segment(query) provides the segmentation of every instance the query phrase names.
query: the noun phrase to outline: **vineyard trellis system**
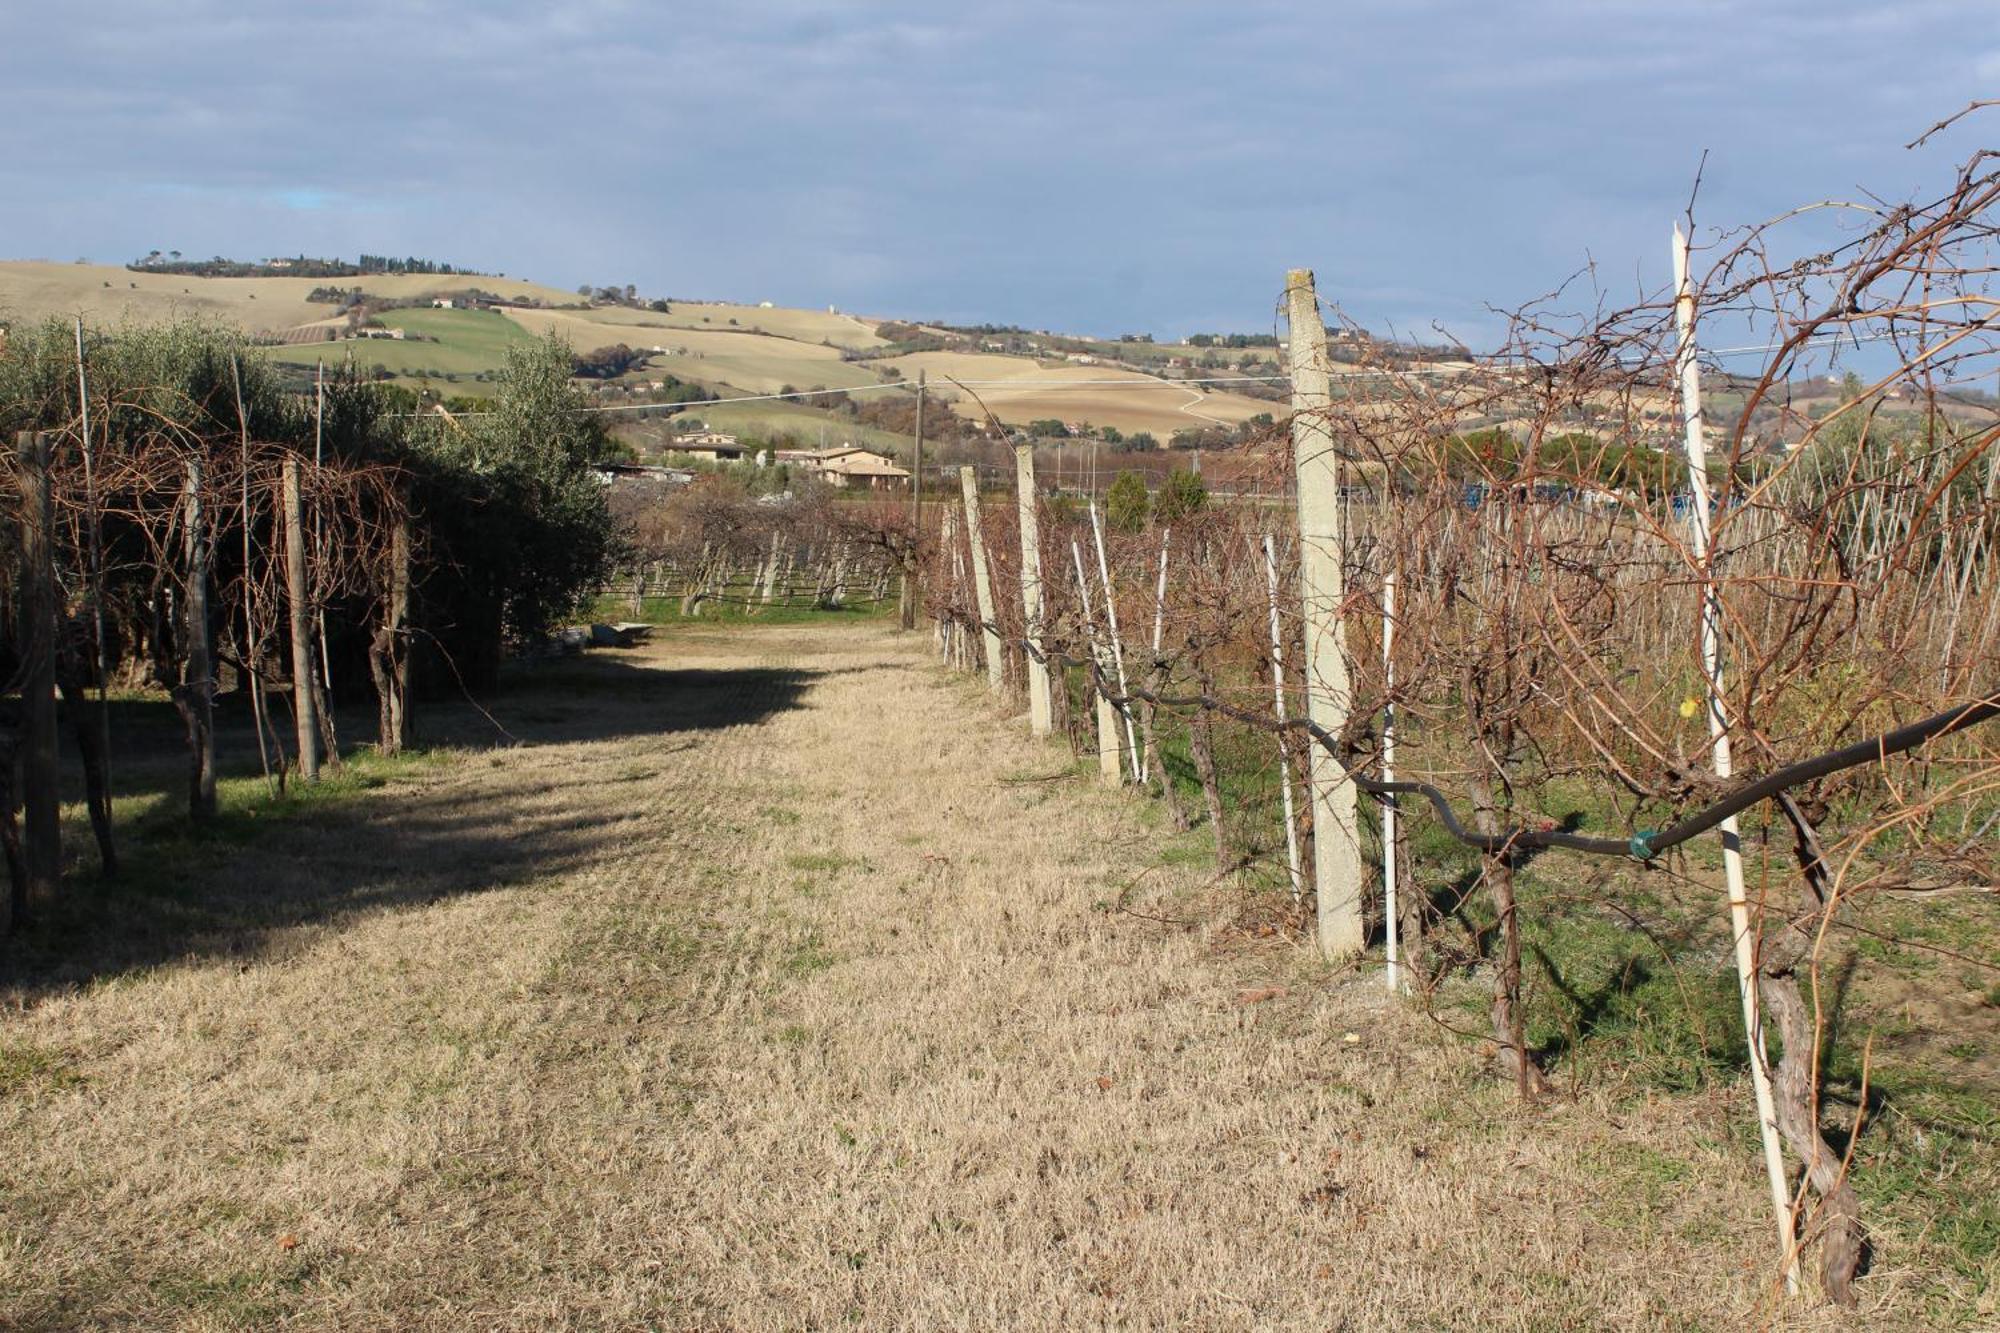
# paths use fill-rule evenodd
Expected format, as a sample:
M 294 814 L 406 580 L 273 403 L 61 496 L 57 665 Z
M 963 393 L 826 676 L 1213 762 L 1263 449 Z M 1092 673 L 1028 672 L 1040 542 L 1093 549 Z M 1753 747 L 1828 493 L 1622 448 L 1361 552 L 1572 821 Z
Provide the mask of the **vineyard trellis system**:
M 56 905 L 62 873 L 57 725 L 65 713 L 78 751 L 100 875 L 115 879 L 119 865 L 113 798 L 113 691 L 156 689 L 170 697 L 185 736 L 187 817 L 202 824 L 217 816 L 217 713 L 223 704 L 247 714 L 261 773 L 274 793 L 342 762 L 332 699 L 372 688 L 378 711 L 377 749 L 392 754 L 410 742 L 422 660 L 443 680 L 484 679 L 505 638 L 529 644 L 604 576 L 612 528 L 588 465 L 605 445 L 600 429 L 581 418 L 567 351 L 550 342 L 513 354 L 493 420 L 471 432 L 446 420 L 402 417 L 396 397 L 347 368 L 301 396 L 286 391 L 235 332 L 196 323 L 88 334 L 80 320 L 17 331 L 0 347 L 0 424 L 10 444 L 0 468 L 0 741 L 0 842 L 8 874 L 0 936 Z
M 505 638 L 536 643 L 583 589 L 678 595 L 682 613 L 884 599 L 899 579 L 907 624 L 921 590 L 944 661 L 1026 708 L 1033 732 L 1088 741 L 1105 782 L 1144 788 L 1190 829 L 1181 782 L 1200 794 L 1219 874 L 1253 868 L 1241 779 L 1269 775 L 1297 920 L 1337 959 L 1383 937 L 1391 981 L 1427 992 L 1464 963 L 1486 966 L 1491 1049 L 1525 1100 L 1549 1084 L 1524 1013 L 1522 868 L 1539 852 L 1615 858 L 1643 884 L 1670 881 L 1725 918 L 1785 1284 L 1814 1247 L 1826 1295 L 1851 1302 L 1867 1239 L 1850 1174 L 1867 1102 L 1860 1098 L 1842 1149 L 1825 1122 L 1823 965 L 1830 941 L 1871 898 L 1994 894 L 2000 798 L 2000 606 L 2000 411 L 1959 387 L 1995 370 L 1994 155 L 1979 153 L 1935 199 L 1867 210 L 1870 225 L 1791 264 L 1773 261 L 1796 214 L 1715 239 L 1698 274 L 1677 228 L 1674 287 L 1627 309 L 1517 311 L 1501 351 L 1414 373 L 1387 364 L 1334 374 L 1310 273 L 1286 282 L 1292 416 L 1251 450 L 1266 474 L 1232 503 L 1201 504 L 1198 487 L 1115 512 L 1043 492 L 1031 445 L 1017 446 L 1014 495 L 989 502 L 969 468 L 957 498 L 924 506 L 806 497 L 775 505 L 701 485 L 626 506 L 618 584 L 606 501 L 587 471 L 605 442 L 553 358 L 476 421 L 404 413 L 351 374 L 290 402 L 213 334 L 164 348 L 124 333 L 89 345 L 80 326 L 13 340 L 0 360 L 8 484 L 0 490 L 1 623 L 0 822 L 12 919 L 42 909 L 58 891 L 57 697 L 66 701 L 103 870 L 115 872 L 108 693 L 125 679 L 168 687 L 187 733 L 189 815 L 215 810 L 214 707 L 226 675 L 249 709 L 262 770 L 274 785 L 339 757 L 327 695 L 365 662 L 385 750 L 408 738 L 416 647 L 427 642 L 479 678 Z M 1428 824 L 1477 856 L 1471 889 L 1443 905 L 1413 873 L 1413 833 Z M 1761 364 L 1705 388 L 1699 339 L 1715 328 L 1762 338 Z M 1865 372 L 1816 413 L 1791 400 L 1843 348 Z M 1492 917 L 1466 954 L 1448 948 L 1441 922 L 1478 890 Z M 1598 875 L 1588 892 L 1622 914 L 1618 883 Z M 1587 831 L 1553 817 L 1585 794 Z M 1754 843 L 1763 871 L 1753 891 L 1743 865 Z M 291 754 L 275 718 L 290 700 Z
M 1005 504 L 983 500 L 968 469 L 961 504 L 926 523 L 923 578 L 941 660 L 1028 704 L 1035 732 L 1070 731 L 1109 781 L 1142 785 L 1190 825 L 1161 754 L 1163 729 L 1177 727 L 1208 813 L 1219 872 L 1245 864 L 1231 837 L 1220 728 L 1268 746 L 1287 844 L 1307 848 L 1293 891 L 1316 902 L 1320 943 L 1333 957 L 1353 956 L 1377 932 L 1426 987 L 1449 969 L 1399 829 L 1423 814 L 1478 857 L 1477 881 L 1490 900 L 1490 1037 L 1503 1071 L 1532 1099 L 1547 1079 L 1525 1036 L 1519 867 L 1539 851 L 1619 858 L 1638 878 L 1667 876 L 1711 897 L 1727 918 L 1785 1282 L 1796 1288 L 1801 1254 L 1816 1246 L 1825 1294 L 1850 1302 L 1867 1241 L 1849 1174 L 1860 1109 L 1843 1152 L 1823 1122 L 1821 965 L 1830 937 L 1870 894 L 1994 893 L 2000 800 L 2000 705 L 2000 412 L 1954 387 L 1993 370 L 1999 303 L 1986 292 L 2000 175 L 1981 154 L 1936 201 L 1887 210 L 1835 252 L 1776 267 L 1777 223 L 1719 241 L 1699 277 L 1675 228 L 1676 286 L 1660 298 L 1563 324 L 1542 310 L 1519 312 L 1505 350 L 1444 375 L 1379 374 L 1337 393 L 1310 273 L 1287 282 L 1294 416 L 1262 443 L 1267 492 L 1293 502 L 1214 504 L 1161 524 L 1041 492 L 1031 445 L 1018 445 L 1018 485 Z M 1784 401 L 1833 335 L 1878 350 L 1868 376 L 1817 416 Z M 1704 397 L 1697 331 L 1750 326 L 1770 337 L 1762 366 L 1728 377 L 1726 410 Z M 1743 815 L 1790 839 L 1789 872 L 1746 888 Z M 1548 815 L 1582 787 L 1619 828 L 1564 828 Z M 1381 874 L 1363 871 L 1364 830 L 1379 845 Z M 1399 880 L 1406 892 L 1390 913 L 1378 888 Z M 1719 876 L 1700 849 L 1719 834 Z M 1423 800 L 1392 823 L 1398 796 Z

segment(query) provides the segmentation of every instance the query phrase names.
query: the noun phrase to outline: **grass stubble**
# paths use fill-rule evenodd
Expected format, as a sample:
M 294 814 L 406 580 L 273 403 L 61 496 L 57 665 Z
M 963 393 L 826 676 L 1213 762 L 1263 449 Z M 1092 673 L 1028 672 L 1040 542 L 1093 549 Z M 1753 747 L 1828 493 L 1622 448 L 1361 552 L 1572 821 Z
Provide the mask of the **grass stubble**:
M 247 886 L 319 876 L 344 909 L 264 932 L 248 950 L 215 939 L 177 959 L 50 992 L 15 992 L 0 1019 L 0 1327 L 461 1328 L 1835 1328 L 1843 1316 L 1775 1304 L 1761 1177 L 1746 1138 L 1747 1090 L 1729 1085 L 1660 1099 L 1591 1091 L 1524 1110 L 1461 1039 L 1381 992 L 1378 969 L 1329 971 L 1303 942 L 1238 930 L 1195 857 L 1168 857 L 1124 899 L 1146 915 L 1106 909 L 1159 854 L 1159 833 L 1131 798 L 1073 783 L 1007 785 L 1004 775 L 1050 769 L 1051 753 L 921 658 L 919 640 L 868 624 L 737 633 L 684 629 L 620 659 L 768 692 L 776 675 L 809 682 L 769 711 L 734 700 L 735 722 L 667 734 L 606 724 L 635 691 L 568 691 L 533 745 L 432 764 L 244 844 L 219 872 Z M 1854 1327 L 1925 1327 L 1890 1272 L 1869 1281 Z

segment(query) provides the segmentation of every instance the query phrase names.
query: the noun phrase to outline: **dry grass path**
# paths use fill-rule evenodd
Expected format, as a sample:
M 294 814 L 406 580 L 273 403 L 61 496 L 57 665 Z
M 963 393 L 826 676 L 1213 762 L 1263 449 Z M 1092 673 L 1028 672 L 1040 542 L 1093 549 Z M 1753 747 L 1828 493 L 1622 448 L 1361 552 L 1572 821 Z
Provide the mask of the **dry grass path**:
M 252 843 L 229 865 L 240 886 L 311 887 L 330 909 L 249 943 L 209 940 L 182 960 L 19 1003 L 0 1019 L 0 1326 L 467 1328 L 1696 1328 L 1760 1323 L 1765 1234 L 1739 1107 L 1715 1101 L 1661 1111 L 1568 1102 L 1526 1113 L 1478 1070 L 1475 1050 L 1379 998 L 1373 977 L 1327 976 L 1297 944 L 1245 937 L 1173 867 L 1146 876 L 1133 901 L 1168 924 L 1099 907 L 1159 855 L 1160 838 L 1135 801 L 1074 781 L 1001 783 L 1065 765 L 885 630 L 775 629 L 675 636 L 507 718 L 530 746 L 469 755 Z M 1286 994 L 1245 1005 L 1238 993 L 1271 986 Z

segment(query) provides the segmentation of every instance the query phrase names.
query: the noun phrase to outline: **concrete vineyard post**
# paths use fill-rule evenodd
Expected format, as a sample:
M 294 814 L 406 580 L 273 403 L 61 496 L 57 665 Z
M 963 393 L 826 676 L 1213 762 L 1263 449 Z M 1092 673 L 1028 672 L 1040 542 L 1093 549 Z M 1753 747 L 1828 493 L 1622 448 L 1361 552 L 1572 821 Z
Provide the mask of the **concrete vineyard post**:
M 1015 444 L 1018 515 L 1022 556 L 1021 581 L 1026 626 L 1028 691 L 1032 734 L 1039 737 L 1051 734 L 1053 707 L 1049 670 L 1045 659 L 1043 637 L 1045 599 L 1041 563 L 1033 444 Z
M 1706 679 L 1708 720 L 1714 772 L 1723 780 L 1734 774 L 1725 703 L 1720 593 L 1714 577 L 1710 547 L 1711 502 L 1701 404 L 1700 376 L 1694 332 L 1695 302 L 1690 273 L 1688 239 L 1675 224 L 1672 243 L 1675 286 L 1676 370 L 1692 502 L 1691 523 L 1692 553 L 1701 578 L 1700 645 Z M 1757 985 L 1758 939 L 1747 900 L 1738 821 L 1733 815 L 1719 825 L 1734 952 L 1761 1138 L 1788 1291 L 1798 1291 L 1799 1273 L 1795 1243 L 1796 1230 L 1779 1135 L 1776 1107 L 1762 1032 Z
M 282 463 L 282 513 L 285 547 L 285 570 L 289 611 L 292 682 L 299 774 L 308 784 L 319 780 L 319 741 L 313 685 L 312 632 L 309 602 L 300 467 L 296 457 L 287 456 Z
M 1281 723 L 1286 715 L 1282 630 L 1280 612 L 1280 589 L 1274 541 L 1268 532 L 1263 539 L 1268 592 L 1268 606 L 1275 716 Z M 1280 781 L 1290 887 L 1294 905 L 1302 903 L 1304 883 L 1294 805 L 1292 774 L 1283 733 L 1278 735 Z
M 45 907 L 57 897 L 61 867 L 57 705 L 57 598 L 54 561 L 54 510 L 49 474 L 50 450 L 46 435 L 30 431 L 17 436 L 22 522 L 20 537 L 22 569 L 20 649 L 23 656 L 22 836 L 27 906 L 31 913 Z
M 1326 734 L 1339 735 L 1352 701 L 1343 639 L 1344 531 L 1340 468 L 1328 415 L 1331 405 L 1331 373 L 1326 338 L 1311 271 L 1300 269 L 1288 274 L 1289 352 L 1293 386 L 1291 427 L 1298 498 L 1300 590 L 1304 627 L 1304 674 L 1308 717 Z M 1363 882 L 1354 790 L 1337 757 L 1316 741 L 1310 746 L 1309 783 L 1314 835 L 1314 877 L 1319 945 L 1328 958 L 1343 958 L 1361 953 L 1365 943 L 1361 898 Z
M 959 469 L 978 612 L 980 618 L 989 689 L 996 694 L 1002 691 L 1004 682 L 1004 662 L 1001 641 L 997 626 L 997 612 L 982 531 L 982 521 L 975 466 L 965 465 Z
M 763 583 L 760 594 L 760 602 L 768 605 L 773 599 L 779 573 L 781 538 L 780 530 L 773 528 L 770 552 L 764 571 Z

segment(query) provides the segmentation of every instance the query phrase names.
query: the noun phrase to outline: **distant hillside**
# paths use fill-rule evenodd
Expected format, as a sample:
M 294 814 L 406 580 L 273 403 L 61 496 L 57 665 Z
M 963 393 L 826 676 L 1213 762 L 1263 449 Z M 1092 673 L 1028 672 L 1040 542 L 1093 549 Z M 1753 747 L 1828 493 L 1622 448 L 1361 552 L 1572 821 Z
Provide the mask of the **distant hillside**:
M 265 356 L 301 370 L 346 361 L 438 395 L 483 395 L 513 342 L 552 332 L 581 354 L 621 345 L 640 355 L 626 373 L 596 388 L 614 401 L 640 398 L 675 380 L 727 397 L 829 388 L 905 395 L 921 369 L 936 392 L 970 420 L 983 418 L 972 393 L 1008 426 L 1054 421 L 1170 440 L 1176 432 L 1232 426 L 1272 409 L 1271 393 L 1216 391 L 1171 381 L 1199 375 L 1276 372 L 1278 364 L 1272 348 L 1231 350 L 1225 362 L 1213 350 L 1035 334 L 996 337 L 983 331 L 874 320 L 832 310 L 731 303 L 616 299 L 611 289 L 595 289 L 598 299 L 517 279 L 457 273 L 363 273 L 345 276 L 274 276 L 268 263 L 254 276 L 203 276 L 142 264 L 136 268 L 0 260 L 0 322 L 79 314 L 97 326 L 195 317 L 231 324 L 269 345 Z M 824 423 L 778 405 L 761 405 L 741 421 L 780 419 L 810 430 Z M 431 308 L 449 298 L 457 308 Z

